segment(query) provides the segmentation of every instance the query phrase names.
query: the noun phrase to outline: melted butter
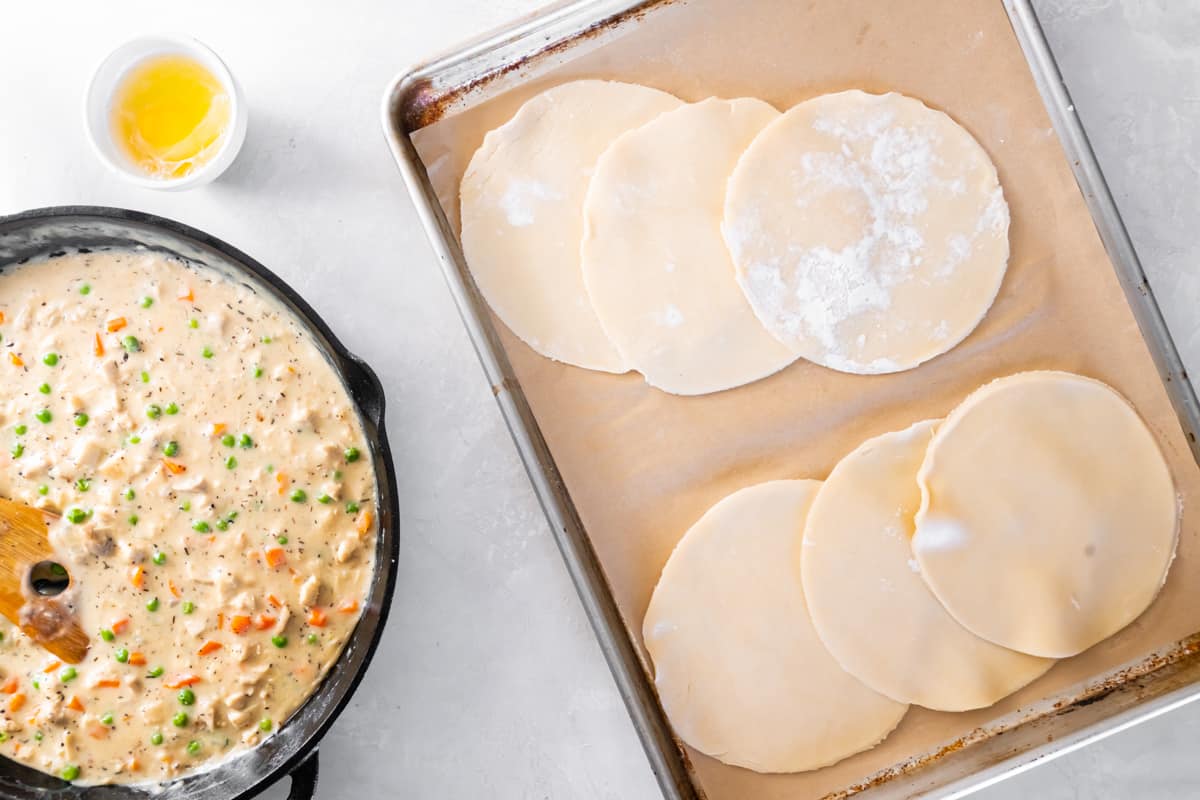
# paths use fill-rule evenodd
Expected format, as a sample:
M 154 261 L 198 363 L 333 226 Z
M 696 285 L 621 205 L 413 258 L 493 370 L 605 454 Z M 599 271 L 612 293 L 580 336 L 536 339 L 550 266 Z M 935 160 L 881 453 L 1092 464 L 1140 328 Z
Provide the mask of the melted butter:
M 231 100 L 223 85 L 207 68 L 191 58 L 180 55 L 166 55 L 146 59 L 132 68 L 117 87 L 112 106 L 112 136 L 129 160 L 148 175 L 159 178 L 176 178 L 185 176 L 206 162 L 217 152 L 231 118 Z

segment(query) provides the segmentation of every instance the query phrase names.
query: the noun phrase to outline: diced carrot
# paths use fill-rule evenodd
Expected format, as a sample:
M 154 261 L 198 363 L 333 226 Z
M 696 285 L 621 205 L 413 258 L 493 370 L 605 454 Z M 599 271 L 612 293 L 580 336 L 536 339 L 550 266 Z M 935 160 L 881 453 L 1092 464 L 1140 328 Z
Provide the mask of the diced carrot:
M 7 707 L 8 713 L 15 713 L 23 707 L 27 699 L 25 694 L 21 693 L 15 693 L 9 700 Z
M 163 683 L 165 687 L 171 689 L 177 689 L 193 685 L 197 683 L 201 682 L 201 678 L 195 674 L 185 673 L 170 678 Z
M 227 428 L 226 424 L 222 423 L 212 423 L 211 426 L 210 432 L 212 436 L 218 436 L 222 434 Z
M 217 619 L 217 626 L 218 630 L 222 630 L 224 626 L 224 615 L 222 612 L 218 612 Z
M 215 534 L 214 534 L 207 537 L 207 541 L 209 545 L 215 544 L 217 538 Z
M 97 739 L 102 739 L 107 738 L 110 729 L 96 720 L 92 720 L 85 726 L 87 734 L 92 738 Z
M 213 640 L 209 640 L 202 645 L 198 652 L 199 656 L 205 656 L 222 649 L 223 644 Z
M 82 712 L 85 710 L 83 705 L 77 696 L 73 696 L 67 705 L 67 708 L 75 711 Z
M 288 372 L 292 374 L 296 374 L 296 370 L 293 366 L 289 365 L 287 367 Z
M 13 746 L 14 754 L 19 755 L 21 750 L 21 744 L 15 740 L 13 740 Z
M 286 473 L 282 472 L 278 472 L 276 475 L 276 480 L 279 485 L 278 492 L 281 495 L 285 493 L 289 484 L 289 479 Z
M 373 522 L 373 515 L 370 509 L 366 509 L 360 516 L 356 524 L 356 530 L 361 534 L 365 534 L 371 529 Z
M 273 568 L 278 567 L 286 563 L 286 555 L 284 550 L 279 547 L 270 548 L 265 551 L 265 556 L 268 566 Z
M 327 623 L 327 615 L 320 607 L 314 607 L 309 611 L 308 620 L 308 624 L 314 627 L 324 627 Z
M 269 594 L 267 597 L 268 602 L 275 608 L 281 608 L 283 604 L 274 594 Z
M 144 585 L 144 566 L 138 565 L 132 570 L 130 580 L 132 585 L 139 590 L 143 589 Z
M 18 678 L 15 676 L 11 676 L 0 688 L 0 692 L 11 695 L 17 691 L 19 684 Z
M 359 608 L 359 604 L 357 600 L 347 600 L 338 605 L 338 611 L 344 613 L 353 613 L 357 612 Z
M 135 757 L 131 757 L 127 763 L 128 769 L 132 772 L 139 772 L 141 769 L 141 765 L 139 760 Z
M 118 688 L 121 682 L 117 679 L 97 679 L 93 685 L 97 688 Z
M 248 630 L 251 624 L 251 618 L 247 615 L 233 615 L 230 621 L 230 629 L 236 634 L 243 634 Z
M 100 357 L 105 356 L 105 349 L 100 334 L 96 332 L 95 336 L 93 350 L 95 356 Z
M 130 665 L 139 666 L 145 665 L 147 661 L 146 657 L 143 653 L 134 651 L 129 654 L 128 662 Z
M 113 633 L 119 635 L 124 633 L 130 626 L 130 618 L 121 618 L 113 622 L 110 627 Z
M 9 359 L 12 364 L 17 367 L 24 367 L 24 362 L 20 356 L 13 352 L 9 352 Z
M 116 332 L 126 327 L 128 321 L 123 316 L 109 320 L 106 325 L 107 332 Z
M 178 475 L 186 472 L 186 466 L 163 458 L 162 463 L 165 469 L 172 475 Z
M 0 324 L 4 324 L 5 318 L 4 312 L 0 311 Z
M 47 674 L 56 670 L 63 665 L 60 660 L 52 660 L 45 665 L 42 671 Z
M 264 614 L 259 614 L 255 621 L 255 627 L 259 630 L 267 630 L 273 627 L 277 621 L 275 616 Z
M 192 302 L 195 298 L 194 293 L 190 287 L 186 287 L 186 294 L 180 295 L 178 299 L 182 301 Z
M 181 598 L 181 593 L 172 580 L 168 580 L 168 587 L 171 594 L 176 598 Z

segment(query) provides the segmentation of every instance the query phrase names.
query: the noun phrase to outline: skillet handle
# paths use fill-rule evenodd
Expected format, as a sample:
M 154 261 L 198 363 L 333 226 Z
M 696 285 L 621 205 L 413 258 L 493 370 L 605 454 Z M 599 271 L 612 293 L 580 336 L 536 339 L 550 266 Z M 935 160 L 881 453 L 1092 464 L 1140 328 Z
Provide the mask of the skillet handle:
M 385 409 L 385 402 L 383 386 L 375 372 L 364 362 L 354 355 L 342 360 L 342 369 L 352 396 L 364 413 L 378 429 L 382 429 Z
M 315 748 L 302 762 L 289 773 L 291 784 L 287 800 L 313 800 L 317 786 L 319 766 L 319 753 Z

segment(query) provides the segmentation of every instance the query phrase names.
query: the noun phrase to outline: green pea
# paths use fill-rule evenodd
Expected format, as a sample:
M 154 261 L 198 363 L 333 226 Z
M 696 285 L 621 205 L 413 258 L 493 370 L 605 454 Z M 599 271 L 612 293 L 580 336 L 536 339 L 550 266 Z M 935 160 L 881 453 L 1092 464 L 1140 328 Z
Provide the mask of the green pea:
M 61 671 L 59 675 L 60 679 L 63 683 L 67 683 L 75 679 L 78 675 L 77 670 L 73 667 L 68 667 Z
M 88 518 L 89 514 L 84 510 L 76 507 L 69 509 L 66 515 L 68 521 L 74 524 L 80 524 Z
M 33 679 L 32 684 L 35 690 L 40 690 L 41 686 L 39 681 L 38 680 L 34 680 Z
M 114 723 L 114 716 L 110 713 L 105 713 L 100 719 L 101 723 L 107 726 L 112 726 Z
M 124 499 L 132 501 L 136 496 L 135 490 L 131 487 L 127 487 L 123 493 Z
M 137 435 L 133 435 L 129 437 L 128 442 L 133 445 L 141 444 L 141 437 Z
M 290 499 L 294 502 L 303 502 L 307 500 L 307 496 L 306 492 L 302 489 L 297 489 L 291 493 Z
M 151 419 L 157 419 L 161 417 L 163 412 L 162 407 L 156 404 L 152 404 L 146 408 L 146 416 Z
M 154 746 L 159 746 L 164 742 L 164 738 L 161 732 L 157 731 L 150 735 L 150 743 Z
M 199 326 L 199 321 L 195 319 L 190 319 L 188 323 L 188 327 L 192 329 L 197 329 Z
M 60 577 L 64 577 L 68 575 L 66 568 L 60 564 L 54 563 L 50 563 L 50 572 L 54 575 Z
M 201 747 L 201 743 L 195 740 L 193 740 L 188 743 L 187 748 L 187 752 L 191 755 L 196 755 L 200 753 Z
M 173 726 L 181 728 L 187 726 L 189 719 L 188 714 L 181 711 L 174 715 L 172 719 Z
M 43 484 L 39 486 L 37 490 L 39 495 L 45 496 L 48 495 L 49 490 L 48 486 Z
M 156 596 L 146 603 L 146 607 L 148 611 L 152 612 L 156 612 L 161 604 L 159 600 Z
M 44 736 L 42 732 L 39 731 L 34 734 L 35 741 L 40 742 L 43 740 Z
M 80 286 L 79 291 L 80 294 L 85 296 L 90 294 L 92 288 L 89 283 L 85 283 Z
M 276 635 L 271 638 L 272 644 L 278 648 L 283 648 L 287 646 L 288 642 L 288 638 L 283 635 Z
M 252 438 L 247 434 L 243 433 L 240 437 L 238 443 L 242 449 L 251 449 L 254 445 Z
M 307 635 L 306 640 L 308 644 L 313 645 L 318 644 L 319 638 L 315 633 L 311 633 Z
M 135 336 L 127 335 L 122 340 L 123 347 L 127 352 L 132 353 L 139 352 L 141 349 L 141 345 L 139 340 Z
M 205 346 L 201 352 L 202 357 L 206 359 L 211 359 L 213 356 L 213 351 L 209 346 Z
M 283 535 L 276 536 L 276 541 L 281 545 L 286 545 L 289 540 L 287 536 Z
M 153 563 L 160 566 L 166 563 L 167 559 L 165 552 L 161 551 L 157 551 L 153 554 L 152 559 Z
M 90 488 L 91 480 L 87 478 L 78 478 L 74 485 L 76 490 L 80 492 L 87 492 Z
M 269 718 L 265 718 L 260 721 L 259 726 L 260 731 L 267 732 L 271 730 L 273 726 L 272 722 Z
M 220 440 L 222 444 L 226 447 L 234 447 L 236 443 L 236 440 L 233 434 L 225 434 Z
M 56 366 L 59 360 L 58 354 L 51 352 L 44 355 L 42 360 L 45 365 L 51 367 Z
M 232 522 L 237 519 L 238 515 L 238 511 L 232 510 L 226 515 L 228 520 Z
M 0 743 L 4 742 L 8 740 L 8 735 L 6 732 L 0 731 Z
M 268 335 L 269 336 L 264 336 L 261 338 L 261 342 L 265 344 L 270 344 L 272 341 L 272 337 Z
M 113 631 L 109 629 L 103 629 L 98 633 L 102 639 L 107 642 L 111 642 L 115 640 L 115 635 Z
M 68 782 L 74 781 L 80 776 L 80 769 L 77 765 L 67 764 L 60 772 L 61 779 Z M 80 293 L 87 294 L 81 287 Z
M 23 455 L 24 451 L 24 445 L 20 443 L 13 444 L 11 451 L 11 455 L 14 459 L 19 458 Z
M 145 384 L 150 382 L 150 376 L 148 372 L 142 371 L 140 375 L 141 382 Z
M 46 395 L 50 394 L 52 390 L 50 385 L 47 383 L 42 383 L 38 388 L 39 393 Z M 48 414 L 50 412 L 44 412 Z M 42 421 L 48 421 L 47 419 Z
M 229 526 L 229 522 L 224 519 L 219 519 L 215 524 L 215 526 L 218 530 L 223 532 L 228 530 Z
M 330 504 L 333 499 L 330 495 L 326 494 L 321 494 L 317 499 L 318 502 L 322 504 Z
M 189 615 L 194 611 L 195 607 L 194 603 L 190 601 L 184 601 L 181 605 L 182 614 Z
M 359 460 L 360 456 L 360 451 L 354 447 L 349 447 L 344 452 L 344 456 L 347 463 L 353 463 Z
M 346 503 L 345 508 L 346 513 L 351 514 L 355 514 L 359 512 L 360 508 L 359 503 L 354 501 L 350 501 Z
M 128 517 L 128 523 L 131 525 L 137 525 L 139 521 L 138 515 L 133 514 Z
M 233 470 L 238 466 L 238 462 L 234 456 L 231 456 L 226 459 L 225 465 L 228 470 Z
M 28 430 L 26 424 L 17 424 L 14 429 L 15 434 L 19 436 L 24 435 Z
M 253 371 L 254 378 L 261 378 L 264 374 L 261 366 L 256 366 Z
M 197 532 L 203 533 L 207 533 L 211 532 L 211 527 L 208 522 L 202 520 L 198 520 L 192 523 L 192 529 Z
M 147 672 L 147 678 L 157 678 L 162 676 L 165 671 L 164 667 L 160 666 L 156 666 Z
M 336 481 L 341 481 L 343 477 L 343 473 L 340 469 L 334 471 L 333 476 Z
M 180 509 L 184 511 L 191 511 L 191 505 L 190 500 L 185 500 L 180 504 Z
M 124 648 L 118 649 L 114 655 L 115 660 L 121 663 L 127 663 L 129 658 L 129 651 Z
M 47 409 L 42 409 L 35 414 L 36 419 L 37 419 L 44 424 L 48 424 L 53 419 L 52 413 Z
M 74 418 L 74 424 L 78 427 L 85 427 L 89 421 L 89 417 L 86 413 L 78 412 Z
M 184 688 L 178 693 L 177 698 L 180 704 L 187 706 L 193 705 L 196 698 L 194 692 L 189 688 Z
M 177 441 L 171 440 L 163 447 L 163 453 L 168 457 L 172 457 L 178 454 L 179 450 L 179 445 Z
M 143 296 L 140 301 L 140 306 L 144 309 L 148 309 L 153 305 L 154 301 L 152 297 L 148 296 Z
M 165 408 L 164 410 L 167 415 L 175 415 L 179 413 L 179 406 L 174 402 L 170 402 Z

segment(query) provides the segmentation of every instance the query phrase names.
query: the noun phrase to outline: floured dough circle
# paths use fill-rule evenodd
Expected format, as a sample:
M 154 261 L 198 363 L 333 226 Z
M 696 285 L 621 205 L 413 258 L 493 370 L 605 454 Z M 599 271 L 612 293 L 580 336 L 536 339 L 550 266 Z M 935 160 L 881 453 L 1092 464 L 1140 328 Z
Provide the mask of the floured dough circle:
M 907 96 L 846 91 L 801 102 L 765 129 L 743 155 L 729 181 L 723 231 L 743 290 L 764 326 L 798 355 L 837 370 L 867 375 L 907 370 L 952 348 L 969 334 L 983 318 L 999 290 L 1008 260 L 1008 212 L 993 164 L 978 143 L 949 117 Z
M 617 136 L 681 105 L 677 98 L 652 88 L 617 82 L 586 80 L 558 85 L 528 100 L 508 123 L 488 133 L 468 167 L 460 188 L 463 251 L 473 276 L 490 307 L 515 334 L 542 355 L 577 366 L 618 373 L 628 369 L 604 333 L 592 309 L 582 277 L 579 254 L 583 225 L 583 202 L 597 158 Z
M 1000 645 L 1045 657 L 1068 657 L 1083 651 L 1125 627 L 1150 605 L 1164 582 L 1177 543 L 1178 501 L 1169 469 L 1152 434 L 1127 401 L 1104 383 L 1067 372 L 1025 372 L 992 382 L 970 395 L 936 431 L 917 477 L 923 494 L 911 546 L 927 583 L 950 613 L 970 631 Z
M 622 135 L 601 155 L 587 195 L 582 259 L 585 282 L 600 323 L 628 365 L 642 373 L 650 384 L 673 394 L 694 395 L 723 390 L 764 378 L 792 362 L 796 357 L 762 327 L 741 292 L 720 229 L 726 183 L 738 158 L 761 129 L 780 114 L 769 105 L 756 99 L 719 100 L 715 98 L 669 111 L 643 126 Z
M 762 772 L 796 772 L 820 768 L 878 744 L 899 722 L 908 708 L 869 689 L 840 668 L 822 644 L 811 624 L 800 583 L 797 558 L 805 516 L 820 485 L 808 479 L 762 483 L 739 491 L 720 501 L 689 529 L 668 560 L 650 602 L 643 625 L 644 641 L 653 661 L 659 698 L 677 734 L 693 747 L 724 762 Z
M 920 577 L 909 544 L 921 496 L 916 477 L 937 422 L 926 420 L 900 432 L 890 433 L 868 440 L 838 463 L 820 489 L 807 518 L 801 560 L 804 593 L 816 629 L 823 642 L 844 669 L 870 687 L 898 701 L 945 711 L 960 711 L 988 706 L 1045 673 L 1055 661 L 1024 654 L 991 643 L 967 631 L 948 614 Z

